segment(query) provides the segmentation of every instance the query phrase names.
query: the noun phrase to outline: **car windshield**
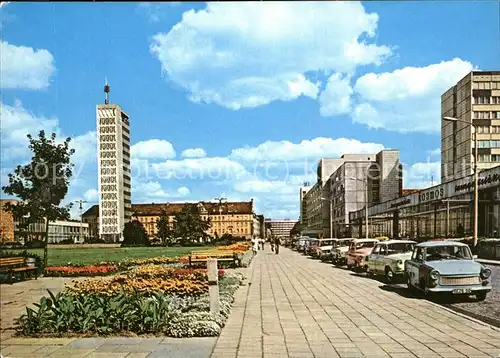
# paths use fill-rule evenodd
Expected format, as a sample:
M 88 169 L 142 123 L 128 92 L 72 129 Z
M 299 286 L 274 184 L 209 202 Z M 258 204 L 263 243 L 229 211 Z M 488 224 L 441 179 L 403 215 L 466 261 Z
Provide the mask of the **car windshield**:
M 322 247 L 324 246 L 328 246 L 332 245 L 333 241 L 329 240 L 328 241 L 324 241 L 320 242 L 320 246 Z
M 412 252 L 414 248 L 414 244 L 412 243 L 396 243 L 388 245 L 388 253 L 389 255 L 394 254 L 398 254 L 403 253 Z
M 444 246 L 428 247 L 426 251 L 426 261 L 446 260 L 453 259 L 466 259 L 470 260 L 472 257 L 470 250 L 468 246 L 464 246 L 442 245 Z
M 351 242 L 350 240 L 341 240 L 334 243 L 335 248 L 336 247 L 349 246 Z
M 376 242 L 359 242 L 361 243 L 357 243 L 355 247 L 357 248 L 355 249 L 367 248 L 374 247 L 375 243 Z

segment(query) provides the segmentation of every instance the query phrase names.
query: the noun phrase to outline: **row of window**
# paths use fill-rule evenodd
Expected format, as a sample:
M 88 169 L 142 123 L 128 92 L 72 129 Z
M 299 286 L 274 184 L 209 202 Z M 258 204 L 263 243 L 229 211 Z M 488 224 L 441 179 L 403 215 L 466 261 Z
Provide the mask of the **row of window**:
M 117 202 L 115 201 L 103 201 L 105 202 L 101 202 L 103 203 L 101 204 L 103 208 L 117 208 Z
M 500 104 L 500 97 L 498 96 L 487 97 L 485 96 L 480 96 L 476 97 L 473 97 L 473 104 Z
M 500 140 L 479 140 L 478 143 L 478 148 L 500 148 Z
M 115 142 L 116 140 L 116 136 L 112 134 L 107 134 L 105 135 L 100 135 L 100 139 L 101 143 L 104 142 Z
M 500 82 L 472 82 L 472 88 L 475 89 L 483 89 L 487 90 L 492 89 L 500 89 Z
M 116 185 L 103 185 L 102 184 L 101 189 L 103 192 L 115 191 L 117 190 Z
M 101 168 L 101 175 L 116 175 L 116 168 Z
M 100 157 L 103 158 L 115 158 L 116 156 L 116 152 L 114 151 L 101 151 L 100 153 Z
M 111 150 L 115 150 L 116 148 L 116 143 L 102 143 L 101 145 L 100 143 L 100 148 L 103 150 L 109 149 Z
M 99 134 L 115 133 L 115 127 L 113 126 L 101 126 L 99 132 L 101 133 Z
M 500 111 L 491 111 L 493 112 L 487 111 L 474 111 L 473 114 L 473 118 L 476 119 L 500 119 Z
M 477 126 L 477 132 L 480 134 L 484 134 L 482 133 L 489 134 L 495 134 L 500 133 L 500 126 Z
M 115 160 L 101 160 L 101 167 L 115 167 L 116 165 L 116 164 Z
M 500 162 L 500 155 L 479 154 L 478 154 L 478 162 Z
M 100 118 L 100 122 L 99 120 L 100 125 L 108 125 L 113 124 L 115 123 L 115 119 L 113 118 Z
M 102 195 L 102 199 L 105 200 L 116 200 L 117 198 L 117 193 L 103 193 Z
M 111 209 L 109 210 L 102 210 L 102 213 L 103 217 L 110 216 L 116 216 L 117 214 L 117 210 L 115 209 Z

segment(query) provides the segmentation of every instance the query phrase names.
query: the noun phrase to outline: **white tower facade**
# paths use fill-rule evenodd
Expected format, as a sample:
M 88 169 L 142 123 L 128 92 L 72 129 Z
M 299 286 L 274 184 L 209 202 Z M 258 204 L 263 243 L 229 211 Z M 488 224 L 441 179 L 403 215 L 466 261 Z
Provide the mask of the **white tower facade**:
M 122 233 L 125 223 L 131 219 L 131 178 L 130 155 L 130 134 L 129 117 L 118 105 L 109 104 L 106 96 L 106 104 L 97 105 L 98 157 L 99 195 L 100 199 L 99 206 L 99 234 L 100 238 L 110 242 L 122 241 L 123 237 Z

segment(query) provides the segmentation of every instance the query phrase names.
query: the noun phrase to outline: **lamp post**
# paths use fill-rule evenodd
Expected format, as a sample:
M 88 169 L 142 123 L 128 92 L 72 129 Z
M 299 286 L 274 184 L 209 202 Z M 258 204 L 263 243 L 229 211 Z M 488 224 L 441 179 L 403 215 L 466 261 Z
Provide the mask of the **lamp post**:
M 451 122 L 462 122 L 467 124 L 474 128 L 474 168 L 473 166 L 474 177 L 473 183 L 474 187 L 474 193 L 473 216 L 473 246 L 476 247 L 478 239 L 478 212 L 479 208 L 478 177 L 478 171 L 477 166 L 478 156 L 477 133 L 477 127 L 475 123 L 463 120 L 453 117 L 443 117 L 443 120 Z
M 330 207 L 329 216 L 330 238 L 333 238 L 333 230 L 332 223 L 333 217 L 332 213 L 333 209 L 333 200 L 331 199 L 321 197 L 321 200 L 329 201 Z
M 362 179 L 354 177 L 350 177 L 349 179 L 360 181 L 364 183 L 365 189 L 365 238 L 368 239 L 369 237 L 369 226 L 368 207 L 368 181 L 366 177 Z
M 82 232 L 83 230 L 83 203 L 87 203 L 87 201 L 83 200 L 78 200 L 73 202 L 78 203 L 79 203 L 80 217 L 80 230 L 79 235 L 80 241 L 83 234 Z
M 213 199 L 219 202 L 218 208 L 219 210 L 219 223 L 221 232 L 221 236 L 223 235 L 222 232 L 222 203 L 224 200 L 227 204 L 227 198 L 223 197 L 217 197 Z

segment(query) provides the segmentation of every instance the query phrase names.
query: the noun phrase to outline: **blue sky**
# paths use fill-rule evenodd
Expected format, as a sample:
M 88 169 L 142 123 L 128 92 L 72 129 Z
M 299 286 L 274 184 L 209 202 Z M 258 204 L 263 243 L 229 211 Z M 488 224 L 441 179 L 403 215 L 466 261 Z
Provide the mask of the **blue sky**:
M 296 218 L 298 214 L 298 189 L 302 181 L 314 179 L 314 168 L 319 158 L 339 156 L 344 153 L 375 152 L 385 147 L 399 149 L 404 168 L 405 187 L 423 187 L 439 179 L 439 95 L 473 68 L 492 70 L 500 68 L 499 25 L 499 1 L 428 2 L 311 3 L 8 3 L 0 8 L 2 38 L 1 57 L 2 185 L 6 184 L 6 175 L 15 165 L 29 160 L 24 136 L 43 128 L 74 138 L 76 173 L 67 200 L 85 199 L 97 203 L 95 105 L 104 101 L 102 87 L 106 76 L 111 87 L 110 102 L 119 104 L 130 115 L 133 164 L 133 202 L 165 202 L 209 200 L 222 194 L 230 200 L 255 199 L 258 210 L 268 216 L 279 218 Z

